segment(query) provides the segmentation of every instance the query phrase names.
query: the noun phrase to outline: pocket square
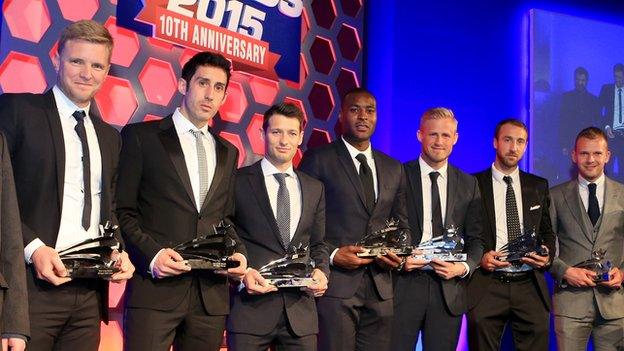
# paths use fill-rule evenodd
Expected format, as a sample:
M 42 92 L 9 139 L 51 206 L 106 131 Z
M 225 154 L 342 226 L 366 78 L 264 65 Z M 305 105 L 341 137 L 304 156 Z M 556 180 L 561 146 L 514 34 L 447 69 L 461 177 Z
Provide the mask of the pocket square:
M 536 206 L 531 206 L 530 209 L 530 211 L 532 211 L 540 208 L 542 206 L 540 205 L 534 205 Z

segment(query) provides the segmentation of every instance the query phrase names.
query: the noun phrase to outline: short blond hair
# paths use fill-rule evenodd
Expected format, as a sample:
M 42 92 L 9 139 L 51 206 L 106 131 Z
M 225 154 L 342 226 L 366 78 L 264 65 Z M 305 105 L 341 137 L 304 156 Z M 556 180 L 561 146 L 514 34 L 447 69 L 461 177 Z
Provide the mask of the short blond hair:
M 457 129 L 458 122 L 454 115 L 453 111 L 451 109 L 443 107 L 434 107 L 436 108 L 431 108 L 427 110 L 423 113 L 421 117 L 420 124 L 422 124 L 426 121 L 430 120 L 447 119 L 452 119 Z
M 66 43 L 71 40 L 81 40 L 93 43 L 105 45 L 109 54 L 109 62 L 112 55 L 113 45 L 113 39 L 109 31 L 101 24 L 92 20 L 81 20 L 68 25 L 62 32 L 59 41 L 57 50 L 59 57 Z

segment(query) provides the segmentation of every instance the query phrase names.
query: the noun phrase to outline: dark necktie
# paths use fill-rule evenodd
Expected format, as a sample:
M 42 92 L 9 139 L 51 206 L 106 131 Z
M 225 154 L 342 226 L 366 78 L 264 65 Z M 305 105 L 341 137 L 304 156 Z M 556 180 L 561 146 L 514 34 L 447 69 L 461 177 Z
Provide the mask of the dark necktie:
M 89 230 L 90 224 L 91 210 L 92 206 L 91 199 L 90 178 L 90 157 L 89 148 L 87 140 L 86 131 L 84 124 L 85 112 L 81 110 L 77 110 L 71 115 L 76 119 L 77 123 L 75 127 L 75 130 L 80 140 L 82 147 L 83 184 L 83 202 L 82 225 L 85 230 Z
M 289 175 L 285 173 L 275 173 L 273 177 L 278 181 L 279 185 L 277 197 L 276 212 L 276 220 L 284 248 L 288 248 L 290 243 L 290 203 L 289 192 L 284 179 Z
M 202 138 L 203 132 L 199 130 L 195 130 L 191 129 L 190 132 L 195 137 L 196 143 L 196 149 L 198 165 L 199 181 L 199 210 L 201 210 L 203 205 L 204 200 L 209 189 L 208 170 L 208 165 L 206 153 L 203 142 Z
M 512 178 L 509 176 L 504 176 L 503 179 L 507 185 L 506 194 L 506 211 L 507 231 L 508 241 L 510 242 L 518 238 L 521 234 L 521 230 L 519 218 L 518 210 L 516 202 L 515 193 L 512 184 Z
M 588 214 L 592 224 L 595 226 L 600 216 L 600 212 L 599 205 L 596 193 L 597 185 L 594 183 L 589 183 L 588 186 L 589 193 L 588 202 Z
M 373 178 L 372 171 L 367 162 L 367 157 L 361 153 L 356 156 L 356 159 L 360 162 L 359 171 L 359 175 L 363 188 L 366 200 L 366 205 L 369 211 L 373 211 L 375 204 L 375 200 L 374 183 Z
M 437 180 L 440 175 L 440 173 L 436 171 L 429 173 L 429 175 L 431 182 L 431 198 L 432 220 L 432 237 L 437 237 L 443 234 L 443 224 L 442 217 L 441 204 L 438 184 Z
M 621 124 L 623 121 L 623 115 L 622 96 L 622 88 L 619 88 L 618 90 L 619 114 L 618 112 L 619 118 L 619 123 Z

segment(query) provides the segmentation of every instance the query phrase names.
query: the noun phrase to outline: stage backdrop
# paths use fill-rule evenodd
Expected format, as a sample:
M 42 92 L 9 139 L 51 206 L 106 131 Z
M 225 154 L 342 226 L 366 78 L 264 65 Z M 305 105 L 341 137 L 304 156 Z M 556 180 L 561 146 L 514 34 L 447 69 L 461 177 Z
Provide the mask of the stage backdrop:
M 169 114 L 179 105 L 181 98 L 176 89 L 176 80 L 184 63 L 198 50 L 219 51 L 232 61 L 234 69 L 226 101 L 211 127 L 240 150 L 239 166 L 249 164 L 261 157 L 265 150 L 259 134 L 262 123 L 262 114 L 271 105 L 282 101 L 296 103 L 305 113 L 307 123 L 302 150 L 334 140 L 340 97 L 348 90 L 360 85 L 363 59 L 362 48 L 364 10 L 362 0 L 240 0 L 200 0 L 189 6 L 180 6 L 181 1 L 101 0 L 5 0 L 2 4 L 2 25 L 0 29 L 0 93 L 19 92 L 44 92 L 55 83 L 55 73 L 51 59 L 55 53 L 60 31 L 71 22 L 83 19 L 93 19 L 104 24 L 114 37 L 115 42 L 110 73 L 95 99 L 96 107 L 106 121 L 119 129 L 129 123 L 159 119 Z M 122 350 L 123 285 L 112 285 L 110 301 L 113 319 L 108 326 L 104 326 L 100 350 Z M 296 157 L 296 163 L 301 159 L 301 150 Z

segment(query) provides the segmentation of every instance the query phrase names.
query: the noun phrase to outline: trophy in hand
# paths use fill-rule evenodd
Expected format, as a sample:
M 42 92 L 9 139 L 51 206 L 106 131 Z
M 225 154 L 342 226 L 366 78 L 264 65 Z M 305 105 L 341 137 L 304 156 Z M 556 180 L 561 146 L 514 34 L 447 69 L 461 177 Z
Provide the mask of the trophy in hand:
M 289 254 L 282 258 L 270 262 L 259 269 L 259 273 L 266 279 L 268 283 L 278 288 L 285 288 L 308 287 L 316 282 L 312 277 L 312 272 L 315 268 L 315 264 L 308 254 L 307 247 L 298 247 L 293 249 L 293 253 Z
M 235 246 L 235 241 L 226 235 L 230 227 L 222 221 L 217 225 L 213 225 L 213 234 L 198 237 L 190 241 L 177 245 L 173 249 L 181 255 L 185 263 L 194 270 L 220 270 L 238 267 L 241 262 L 228 259 L 234 252 Z
M 499 250 L 503 255 L 496 257 L 499 261 L 508 262 L 515 266 L 520 266 L 524 263 L 520 260 L 524 257 L 528 256 L 529 253 L 534 252 L 538 255 L 543 257 L 548 256 L 548 252 L 542 245 L 542 240 L 537 234 L 534 227 L 530 232 L 524 231 L 520 236 L 504 245 Z
M 395 254 L 400 257 L 411 255 L 413 247 L 408 245 L 407 236 L 404 230 L 398 227 L 399 221 L 392 219 L 386 221 L 386 227 L 367 235 L 358 242 L 357 245 L 363 247 L 365 251 L 357 253 L 358 257 L 370 258 L 379 256 L 380 255 L 385 255 L 390 252 Z
M 112 275 L 120 271 L 115 265 L 116 261 L 112 259 L 112 253 L 120 249 L 120 243 L 114 236 L 118 226 L 106 221 L 107 224 L 99 226 L 101 236 L 86 240 L 59 251 L 59 255 L 68 272 L 68 276 L 73 279 L 84 278 L 95 278 L 110 279 Z
M 464 246 L 464 242 L 458 228 L 454 225 L 451 225 L 447 228 L 446 228 L 443 235 L 436 237 L 422 243 L 415 248 L 419 253 L 413 255 L 414 258 L 429 261 L 436 259 L 448 262 L 463 262 L 467 260 L 467 254 L 462 252 Z
M 601 249 L 597 251 L 593 251 L 590 259 L 583 261 L 573 266 L 579 268 L 583 268 L 594 272 L 595 276 L 593 279 L 594 282 L 598 282 L 609 281 L 610 279 L 609 271 L 610 271 L 612 267 L 612 263 L 605 259 L 606 250 Z

